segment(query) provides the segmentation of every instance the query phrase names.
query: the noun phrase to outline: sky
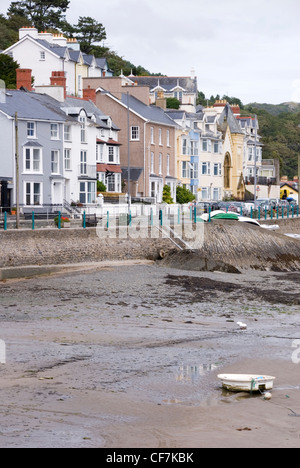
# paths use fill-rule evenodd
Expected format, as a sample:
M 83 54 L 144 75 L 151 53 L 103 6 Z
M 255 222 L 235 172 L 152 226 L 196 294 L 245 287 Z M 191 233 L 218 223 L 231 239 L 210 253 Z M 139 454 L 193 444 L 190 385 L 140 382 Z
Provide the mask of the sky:
M 152 73 L 160 73 L 170 76 L 191 76 L 191 69 L 195 70 L 198 82 L 198 88 L 208 99 L 212 95 L 227 95 L 237 97 L 245 104 L 252 102 L 276 104 L 292 101 L 300 102 L 300 0 L 253 0 L 249 1 L 233 0 L 129 0 L 71 0 L 66 20 L 75 25 L 80 16 L 91 16 L 105 27 L 107 35 L 106 45 L 136 66 L 141 65 Z M 5 13 L 11 2 L 7 0 L 0 0 L 0 12 Z

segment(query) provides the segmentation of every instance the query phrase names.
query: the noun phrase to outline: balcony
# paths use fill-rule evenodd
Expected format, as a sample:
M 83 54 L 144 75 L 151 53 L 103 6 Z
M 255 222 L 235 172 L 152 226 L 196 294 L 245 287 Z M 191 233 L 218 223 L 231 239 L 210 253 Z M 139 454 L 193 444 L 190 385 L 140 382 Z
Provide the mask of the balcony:
M 97 174 L 96 165 L 89 165 L 85 163 L 81 163 L 78 167 L 78 178 L 81 179 L 91 179 L 96 180 L 97 178 Z
M 267 186 L 272 185 L 277 185 L 277 180 L 276 178 L 262 177 L 257 177 L 257 185 Z M 253 177 L 249 177 L 245 178 L 245 184 L 248 185 L 254 185 L 255 183 L 255 178 Z

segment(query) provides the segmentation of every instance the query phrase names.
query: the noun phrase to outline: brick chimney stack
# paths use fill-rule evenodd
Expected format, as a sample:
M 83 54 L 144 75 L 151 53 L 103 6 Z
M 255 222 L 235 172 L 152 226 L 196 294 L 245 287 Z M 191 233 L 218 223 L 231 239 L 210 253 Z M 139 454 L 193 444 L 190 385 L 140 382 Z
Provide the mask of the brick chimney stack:
M 16 78 L 17 86 L 16 84 L 17 89 L 20 89 L 22 87 L 26 88 L 28 91 L 32 91 L 32 70 L 30 69 L 22 69 L 20 68 L 16 70 Z
M 66 99 L 66 81 L 65 72 L 63 71 L 54 71 L 53 70 L 52 75 L 50 78 L 50 82 L 51 86 L 60 86 L 64 88 L 64 96 Z
M 91 89 L 91 88 L 89 85 L 88 88 L 84 89 L 83 92 L 83 99 L 86 100 L 91 100 L 95 105 L 96 103 L 96 89 Z

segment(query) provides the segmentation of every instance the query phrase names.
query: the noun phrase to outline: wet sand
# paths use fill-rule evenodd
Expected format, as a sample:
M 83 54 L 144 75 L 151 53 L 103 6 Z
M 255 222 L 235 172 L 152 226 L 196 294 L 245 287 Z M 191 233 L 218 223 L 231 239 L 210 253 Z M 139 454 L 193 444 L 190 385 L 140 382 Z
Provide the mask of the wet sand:
M 240 274 L 185 272 L 153 265 L 108 264 L 99 268 L 0 283 L 0 338 L 6 342 L 6 364 L 0 364 L 0 410 L 1 416 L 0 447 L 83 447 L 132 448 L 273 447 L 300 447 L 300 364 L 292 363 L 293 344 L 300 336 L 299 299 L 300 273 L 244 272 Z M 262 395 L 254 396 L 224 392 L 216 375 L 227 372 L 273 374 L 276 378 L 272 401 L 265 401 Z M 248 324 L 247 331 L 240 331 L 235 323 L 240 320 Z

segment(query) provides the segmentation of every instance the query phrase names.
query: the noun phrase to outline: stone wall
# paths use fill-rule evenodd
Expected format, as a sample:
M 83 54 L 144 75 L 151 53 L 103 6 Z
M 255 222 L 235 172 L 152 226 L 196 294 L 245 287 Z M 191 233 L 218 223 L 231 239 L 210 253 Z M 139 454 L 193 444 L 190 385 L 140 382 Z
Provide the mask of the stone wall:
M 85 229 L 40 230 L 32 231 L 28 230 L 0 231 L 0 243 L 1 247 L 0 262 L 0 268 L 7 267 L 15 267 L 27 265 L 57 265 L 109 260 L 153 259 L 157 259 L 161 250 L 167 251 L 174 247 L 169 239 L 102 239 L 98 237 L 94 228 Z

